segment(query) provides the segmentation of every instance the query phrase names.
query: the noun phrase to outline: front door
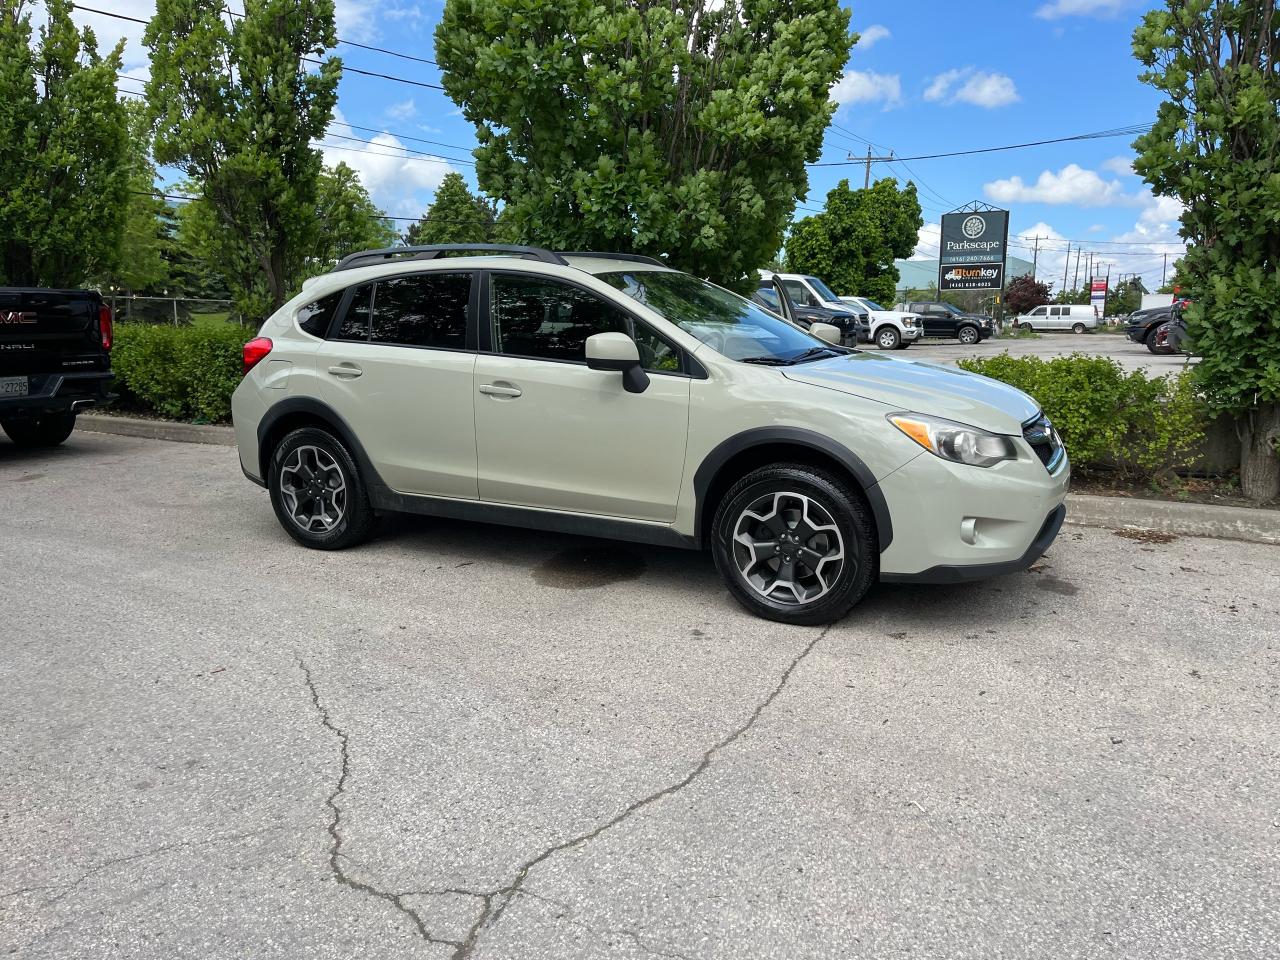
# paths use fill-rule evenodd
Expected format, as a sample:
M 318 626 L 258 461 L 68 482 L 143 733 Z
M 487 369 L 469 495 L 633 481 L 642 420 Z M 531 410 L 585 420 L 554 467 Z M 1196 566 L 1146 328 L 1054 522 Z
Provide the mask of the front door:
M 341 415 L 361 442 L 384 482 L 396 492 L 468 499 L 477 498 L 476 457 L 472 379 L 476 360 L 474 332 L 467 329 L 473 273 L 430 272 L 396 277 L 356 286 L 332 336 L 318 347 L 316 369 L 324 399 Z
M 951 320 L 951 316 L 943 307 L 929 303 L 923 307 L 923 320 L 925 336 L 934 337 L 948 337 L 954 335 L 954 326 Z
M 689 413 L 690 378 L 682 372 L 679 350 L 617 306 L 591 292 L 556 279 L 497 270 L 489 275 L 488 302 L 494 352 L 478 356 L 473 380 L 480 499 L 492 502 L 650 521 L 673 522 L 684 465 Z M 627 393 L 618 372 L 591 370 L 585 364 L 585 340 L 594 333 L 624 331 L 636 340 L 651 383 L 643 393 Z

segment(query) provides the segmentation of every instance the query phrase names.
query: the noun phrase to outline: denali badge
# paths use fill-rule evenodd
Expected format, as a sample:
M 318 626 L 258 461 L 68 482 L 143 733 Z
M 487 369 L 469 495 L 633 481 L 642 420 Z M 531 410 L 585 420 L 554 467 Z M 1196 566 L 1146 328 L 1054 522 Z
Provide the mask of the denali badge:
M 0 325 L 34 324 L 38 321 L 35 312 L 25 311 L 0 311 Z

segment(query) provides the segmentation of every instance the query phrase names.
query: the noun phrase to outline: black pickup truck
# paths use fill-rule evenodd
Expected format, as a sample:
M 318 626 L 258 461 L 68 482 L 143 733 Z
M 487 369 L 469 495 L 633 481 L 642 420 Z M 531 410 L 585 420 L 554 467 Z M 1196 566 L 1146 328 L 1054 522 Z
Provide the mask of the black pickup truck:
M 0 426 L 17 446 L 46 447 L 62 443 L 72 432 L 78 412 L 111 398 L 108 388 L 111 381 L 110 355 L 113 333 L 111 310 L 95 291 L 0 287 Z

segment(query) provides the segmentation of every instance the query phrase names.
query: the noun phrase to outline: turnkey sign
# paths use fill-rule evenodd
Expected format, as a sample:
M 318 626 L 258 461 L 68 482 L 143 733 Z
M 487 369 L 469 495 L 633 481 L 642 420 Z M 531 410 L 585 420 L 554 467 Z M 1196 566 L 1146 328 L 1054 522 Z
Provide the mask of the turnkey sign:
M 1009 213 L 1003 210 L 978 209 L 974 203 L 971 208 L 943 215 L 941 222 L 941 239 L 938 286 L 940 290 L 1000 290 L 1003 286 L 1007 244 Z

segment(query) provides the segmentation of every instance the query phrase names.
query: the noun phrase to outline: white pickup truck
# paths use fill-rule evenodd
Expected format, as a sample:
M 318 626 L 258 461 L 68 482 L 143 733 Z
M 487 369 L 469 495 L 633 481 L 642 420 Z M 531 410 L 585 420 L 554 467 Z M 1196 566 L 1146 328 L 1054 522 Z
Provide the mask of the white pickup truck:
M 871 341 L 883 350 L 904 349 L 919 339 L 923 333 L 922 319 L 918 315 L 904 311 L 889 310 L 865 297 L 840 297 L 842 302 L 868 313 L 871 330 Z

